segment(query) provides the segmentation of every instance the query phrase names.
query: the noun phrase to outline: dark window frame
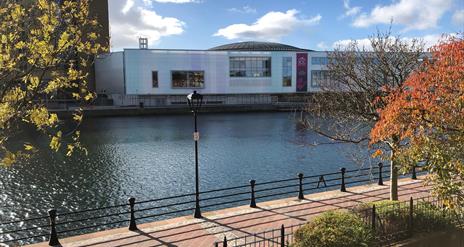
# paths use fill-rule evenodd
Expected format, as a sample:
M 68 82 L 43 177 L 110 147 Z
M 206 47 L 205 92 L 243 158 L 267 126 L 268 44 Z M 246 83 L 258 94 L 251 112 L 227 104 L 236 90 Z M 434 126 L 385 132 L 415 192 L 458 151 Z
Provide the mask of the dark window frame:
M 290 87 L 292 86 L 293 72 L 293 58 L 291 57 L 282 57 L 282 86 L 285 87 Z
M 272 77 L 272 57 L 268 56 L 229 56 L 229 77 L 234 78 L 268 78 Z
M 152 71 L 152 88 L 159 88 L 159 80 L 158 71 Z M 156 81 L 155 79 L 156 76 Z
M 201 89 L 205 87 L 205 71 L 201 70 L 171 70 L 171 88 L 174 89 Z M 187 86 L 175 86 L 174 81 L 174 73 L 180 73 L 178 72 L 186 73 L 186 80 Z M 190 78 L 191 76 L 195 76 L 194 73 L 201 73 L 202 77 L 202 79 L 201 86 L 194 86 L 194 81 L 191 81 Z

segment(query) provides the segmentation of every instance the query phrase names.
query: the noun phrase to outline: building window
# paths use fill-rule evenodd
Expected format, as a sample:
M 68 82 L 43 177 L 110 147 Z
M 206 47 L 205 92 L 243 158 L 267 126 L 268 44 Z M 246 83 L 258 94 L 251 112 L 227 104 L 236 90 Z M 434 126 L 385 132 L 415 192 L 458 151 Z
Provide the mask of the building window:
M 312 57 L 311 59 L 311 63 L 314 65 L 327 65 L 328 63 L 328 58 L 326 57 Z
M 322 85 L 328 85 L 329 81 L 329 76 L 328 71 L 324 70 L 312 70 L 311 73 L 311 86 L 314 87 L 319 87 Z
M 284 87 L 290 87 L 292 83 L 292 57 L 283 57 L 282 66 L 283 72 L 282 70 L 283 80 L 282 82 Z
M 154 88 L 158 88 L 159 85 L 158 80 L 158 72 L 156 71 L 152 71 L 152 87 Z
M 230 77 L 271 77 L 271 57 L 230 57 Z
M 204 86 L 204 71 L 173 71 L 171 72 L 172 82 L 172 87 L 175 88 L 203 88 Z

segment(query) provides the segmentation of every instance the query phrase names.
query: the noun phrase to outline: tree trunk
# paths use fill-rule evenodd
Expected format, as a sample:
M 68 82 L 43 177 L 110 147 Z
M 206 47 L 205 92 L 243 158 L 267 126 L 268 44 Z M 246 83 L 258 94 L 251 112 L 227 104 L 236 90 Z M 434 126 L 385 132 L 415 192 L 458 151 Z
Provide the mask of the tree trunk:
M 398 174 L 397 165 L 394 158 L 394 152 L 392 149 L 391 153 L 391 157 L 390 164 L 391 168 L 390 181 L 390 200 L 393 201 L 397 201 L 398 199 Z

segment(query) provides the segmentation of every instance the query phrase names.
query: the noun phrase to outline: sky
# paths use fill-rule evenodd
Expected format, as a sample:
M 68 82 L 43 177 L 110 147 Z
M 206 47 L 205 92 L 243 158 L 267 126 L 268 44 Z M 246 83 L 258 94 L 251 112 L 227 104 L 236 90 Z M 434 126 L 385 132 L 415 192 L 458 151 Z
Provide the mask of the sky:
M 356 40 L 362 45 L 368 42 L 367 38 L 379 30 L 383 32 L 391 27 L 393 35 L 409 40 L 420 37 L 428 47 L 437 42 L 443 34 L 455 34 L 464 32 L 464 0 L 109 0 L 111 51 L 117 51 L 126 48 L 138 48 L 138 37 L 148 38 L 149 48 L 158 49 L 206 49 L 229 43 L 244 41 L 267 41 L 283 43 L 302 48 L 317 50 L 331 50 L 335 47 L 342 46 L 352 40 Z

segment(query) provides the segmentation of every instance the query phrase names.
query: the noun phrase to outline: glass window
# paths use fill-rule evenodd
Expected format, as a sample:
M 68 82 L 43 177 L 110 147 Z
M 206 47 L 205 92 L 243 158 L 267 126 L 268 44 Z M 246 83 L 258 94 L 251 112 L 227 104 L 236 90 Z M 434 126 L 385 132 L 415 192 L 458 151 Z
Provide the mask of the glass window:
M 311 63 L 314 65 L 327 65 L 328 63 L 328 58 L 326 57 L 312 57 L 311 59 Z
M 152 87 L 154 88 L 158 88 L 159 85 L 158 80 L 158 72 L 156 71 L 152 71 Z
M 311 73 L 311 86 L 314 87 L 319 87 L 322 85 L 328 85 L 329 79 L 328 71 L 324 70 L 312 70 Z
M 230 77 L 271 77 L 271 57 L 230 57 Z
M 282 68 L 282 72 L 283 78 L 282 82 L 284 87 L 288 87 L 291 86 L 292 82 L 292 57 L 283 57 Z
M 175 88 L 203 88 L 204 86 L 204 71 L 173 71 L 171 72 L 172 82 L 172 87 Z

